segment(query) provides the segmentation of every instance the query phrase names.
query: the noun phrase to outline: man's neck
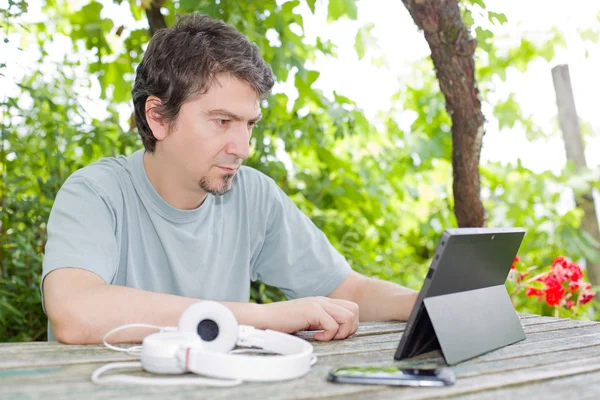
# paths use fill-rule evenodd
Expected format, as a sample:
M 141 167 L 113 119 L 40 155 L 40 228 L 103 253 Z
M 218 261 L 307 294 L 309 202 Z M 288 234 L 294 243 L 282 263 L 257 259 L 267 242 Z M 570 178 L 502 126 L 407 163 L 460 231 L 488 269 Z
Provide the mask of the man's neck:
M 153 153 L 145 152 L 143 158 L 143 165 L 146 173 L 152 185 L 163 199 L 169 204 L 177 209 L 188 210 L 196 209 L 203 203 L 207 196 L 207 193 L 203 191 L 197 186 L 195 188 L 183 180 L 182 174 L 177 172 L 174 166 L 161 160 L 161 155 L 156 151 Z

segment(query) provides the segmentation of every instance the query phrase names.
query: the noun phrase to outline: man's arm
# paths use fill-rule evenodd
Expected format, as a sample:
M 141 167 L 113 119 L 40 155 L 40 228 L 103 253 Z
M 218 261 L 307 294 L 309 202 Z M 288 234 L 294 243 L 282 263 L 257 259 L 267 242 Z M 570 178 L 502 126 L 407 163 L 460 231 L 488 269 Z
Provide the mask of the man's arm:
M 43 291 L 45 307 L 51 326 L 58 341 L 69 344 L 81 344 L 102 343 L 103 335 L 118 326 L 134 323 L 143 323 L 161 326 L 176 326 L 180 315 L 191 304 L 202 300 L 148 291 L 127 287 L 107 284 L 95 273 L 79 268 L 61 268 L 48 273 L 43 282 Z M 333 339 L 342 339 L 354 334 L 358 327 L 358 308 L 355 304 L 345 300 L 334 300 L 322 297 L 313 297 L 263 305 L 237 302 L 221 302 L 232 311 L 239 324 L 255 326 L 260 329 L 270 329 L 291 333 L 301 330 L 325 330 L 315 335 L 315 339 L 325 341 Z M 110 343 L 124 343 L 141 342 L 144 336 L 157 331 L 141 328 L 131 328 L 116 333 L 110 337 Z
M 327 297 L 334 299 L 344 299 L 357 303 L 359 307 L 359 316 L 360 322 L 373 321 L 398 320 L 404 321 L 408 320 L 417 298 L 418 292 L 390 282 L 366 277 L 354 271 Z
M 64 343 L 77 344 L 102 343 L 103 336 L 112 329 L 118 326 L 133 323 L 144 323 L 162 326 L 176 326 L 180 315 L 189 305 L 200 300 L 196 299 L 146 291 L 134 288 L 106 284 L 98 275 L 80 268 L 62 268 L 50 272 L 45 278 L 43 284 L 43 292 L 46 311 L 51 325 L 57 340 Z M 157 331 L 141 328 L 131 328 L 111 335 L 110 342 L 140 342 L 143 337 Z M 244 316 L 253 314 L 252 309 L 258 305 L 249 303 L 230 307 L 240 322 L 244 324 Z

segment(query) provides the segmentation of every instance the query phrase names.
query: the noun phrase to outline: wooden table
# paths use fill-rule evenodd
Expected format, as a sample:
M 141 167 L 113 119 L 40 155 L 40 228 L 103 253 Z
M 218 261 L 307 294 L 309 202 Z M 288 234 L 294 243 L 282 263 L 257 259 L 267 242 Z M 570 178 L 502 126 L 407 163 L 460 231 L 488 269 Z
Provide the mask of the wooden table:
M 424 398 L 503 399 L 600 399 L 600 322 L 576 321 L 530 315 L 520 315 L 528 339 L 452 367 L 457 377 L 456 385 L 443 388 L 404 388 L 366 385 L 334 384 L 326 381 L 327 372 L 333 367 L 357 364 L 384 366 L 434 367 L 446 365 L 438 352 L 433 352 L 414 358 L 409 362 L 393 362 L 393 355 L 405 324 L 396 322 L 363 323 L 355 336 L 349 339 L 325 343 L 313 342 L 320 360 L 304 378 L 282 383 L 245 383 L 234 388 L 123 386 L 99 386 L 90 382 L 90 375 L 93 370 L 107 362 L 131 360 L 131 356 L 109 350 L 100 345 L 68 346 L 55 343 L 0 343 L 0 399 L 36 398 L 51 399 L 106 399 L 125 398 L 129 400 L 157 398 L 171 400 L 181 398 L 223 399 L 328 398 L 359 399 L 385 398 L 420 399 Z

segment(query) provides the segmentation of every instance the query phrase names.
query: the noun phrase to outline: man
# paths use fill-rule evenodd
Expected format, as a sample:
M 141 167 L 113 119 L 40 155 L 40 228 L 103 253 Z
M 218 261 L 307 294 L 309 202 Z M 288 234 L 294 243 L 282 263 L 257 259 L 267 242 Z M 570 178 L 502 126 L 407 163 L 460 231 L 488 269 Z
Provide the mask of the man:
M 59 191 L 48 222 L 48 236 L 43 267 L 42 288 L 44 308 L 49 318 L 49 339 L 69 343 L 101 343 L 103 335 L 116 326 L 137 322 L 159 325 L 176 325 L 179 316 L 191 303 L 207 299 L 223 302 L 241 323 L 290 333 L 304 329 L 324 330 L 314 336 L 317 340 L 345 339 L 357 330 L 359 321 L 407 319 L 416 299 L 416 292 L 388 282 L 368 278 L 355 273 L 324 236 L 271 179 L 257 171 L 240 165 L 248 155 L 251 130 L 260 118 L 260 101 L 267 97 L 274 83 L 272 72 L 259 53 L 258 48 L 232 27 L 205 16 L 191 14 L 181 17 L 173 27 L 158 31 L 150 42 L 138 70 L 132 92 L 137 126 L 145 148 L 127 157 L 105 158 L 72 174 Z M 249 303 L 249 282 L 258 279 L 282 289 L 289 301 L 263 305 Z M 139 343 L 148 330 L 124 330 L 114 341 Z

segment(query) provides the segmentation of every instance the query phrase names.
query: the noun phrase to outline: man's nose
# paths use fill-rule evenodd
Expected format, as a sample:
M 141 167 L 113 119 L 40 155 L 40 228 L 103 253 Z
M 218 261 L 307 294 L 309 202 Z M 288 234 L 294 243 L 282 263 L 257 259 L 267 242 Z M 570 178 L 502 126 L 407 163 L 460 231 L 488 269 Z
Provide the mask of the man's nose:
M 246 159 L 249 155 L 249 141 L 251 133 L 251 128 L 246 125 L 242 123 L 231 130 L 231 136 L 228 143 L 226 148 L 226 152 L 235 156 L 241 159 Z

